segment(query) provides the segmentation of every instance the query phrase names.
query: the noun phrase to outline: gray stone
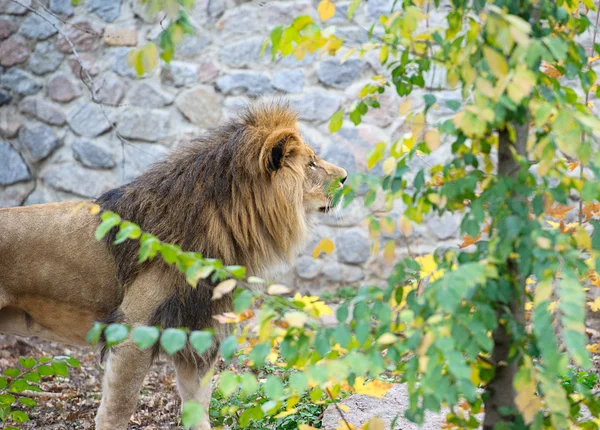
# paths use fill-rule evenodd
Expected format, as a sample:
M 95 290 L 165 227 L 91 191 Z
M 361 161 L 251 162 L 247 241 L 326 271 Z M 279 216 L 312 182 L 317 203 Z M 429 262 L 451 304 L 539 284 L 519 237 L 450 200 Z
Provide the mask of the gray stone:
M 452 214 L 447 212 L 440 216 L 433 216 L 427 221 L 427 225 L 432 234 L 440 240 L 444 240 L 457 237 L 462 217 L 462 214 Z
M 208 83 L 213 81 L 219 75 L 219 71 L 215 65 L 214 62 L 209 59 L 203 60 L 198 63 L 198 82 L 203 83 Z
M 57 49 L 55 44 L 47 41 L 45 41 L 37 44 L 33 54 L 29 62 L 29 67 L 32 72 L 38 75 L 40 75 L 55 71 L 60 66 L 65 56 Z
M 336 95 L 331 94 L 324 91 L 311 91 L 291 98 L 291 105 L 298 111 L 299 119 L 310 121 L 327 121 L 341 106 L 341 98 Z
M 68 163 L 64 164 L 56 164 L 51 166 L 42 172 L 40 176 L 44 183 L 50 186 L 56 190 L 72 193 L 83 197 L 94 198 L 109 190 L 118 186 L 118 182 L 116 178 L 116 174 L 110 171 L 94 170 L 87 169 L 75 163 Z
M 124 181 L 129 182 L 140 174 L 153 163 L 157 162 L 165 157 L 169 150 L 160 144 L 147 144 L 136 143 L 125 146 L 125 163 Z
M 299 129 L 304 140 L 307 144 L 311 146 L 315 153 L 319 154 L 324 147 L 326 146 L 330 139 L 324 136 L 321 132 L 314 128 L 305 124 L 299 124 Z
M 180 112 L 194 124 L 204 128 L 216 127 L 221 120 L 221 109 L 217 108 L 222 105 L 222 97 L 216 93 L 212 86 L 206 86 L 202 85 L 182 92 L 177 98 L 175 103 Z
M 22 15 L 28 12 L 30 10 L 26 7 L 32 7 L 32 0 L 20 0 L 20 4 L 16 3 L 11 0 L 0 0 L 0 13 L 4 13 L 14 15 Z
M 60 72 L 50 78 L 47 84 L 47 92 L 49 97 L 54 101 L 66 103 L 80 96 L 81 92 L 78 86 L 76 86 L 67 74 Z
M 404 418 L 404 412 L 410 408 L 410 400 L 406 384 L 395 384 L 382 399 L 362 394 L 351 395 L 340 402 L 346 406 L 344 416 L 348 423 L 359 428 L 374 417 L 378 417 L 385 423 L 383 428 L 394 430 L 436 430 L 444 428 L 449 410 L 445 408 L 436 413 L 429 411 L 425 413 L 424 424 L 420 426 Z M 339 426 L 340 416 L 334 405 L 330 405 L 326 410 L 323 417 L 322 430 L 337 430 Z M 390 426 L 396 418 L 394 427 Z M 481 419 L 482 413 L 476 416 Z
M 73 44 L 79 53 L 94 51 L 99 47 L 102 41 L 102 29 L 87 21 L 82 19 L 72 21 L 70 25 L 64 26 L 62 29 L 65 34 Z M 69 43 L 60 35 L 56 43 L 58 49 L 62 52 L 68 54 L 72 53 L 72 49 Z
M 24 20 L 19 29 L 19 33 L 31 39 L 45 40 L 58 32 L 57 27 L 61 24 L 55 17 L 43 12 L 39 13 L 44 13 L 44 17 L 37 14 L 31 14 Z
M 18 112 L 17 106 L 13 105 L 8 105 L 0 109 L 0 136 L 3 136 L 5 138 L 11 138 L 15 137 L 22 126 L 24 121 L 23 116 Z
M 58 106 L 41 98 L 41 97 L 34 96 L 24 98 L 19 105 L 20 111 L 25 114 L 30 115 L 48 124 L 60 126 L 64 124 L 66 120 L 65 115 Z
M 336 282 L 349 283 L 356 282 L 365 278 L 365 274 L 363 270 L 359 267 L 346 265 L 338 263 L 328 263 L 323 268 L 323 275 L 327 277 L 330 281 Z
M 0 40 L 3 40 L 9 37 L 16 32 L 18 27 L 17 26 L 14 22 L 13 20 L 6 18 L 0 18 Z
M 51 128 L 42 124 L 22 127 L 19 133 L 19 141 L 22 146 L 27 149 L 31 157 L 32 161 L 37 162 L 42 160 L 49 156 L 54 150 L 60 146 L 60 141 L 54 134 Z
M 86 0 L 87 10 L 94 13 L 107 22 L 114 22 L 118 18 L 120 14 L 121 0 Z
M 160 76 L 163 84 L 178 87 L 182 87 L 192 85 L 198 81 L 198 65 L 191 63 L 172 61 L 168 66 L 164 66 L 161 70 Z
M 74 158 L 86 167 L 95 168 L 108 169 L 113 167 L 116 165 L 114 157 L 110 153 L 100 146 L 92 142 L 85 140 L 78 140 L 73 143 L 73 154 Z
M 269 53 L 265 53 L 265 57 L 261 58 L 261 53 L 264 41 L 265 41 L 264 37 L 259 36 L 257 37 L 252 37 L 224 46 L 219 53 L 219 61 L 224 65 L 234 68 L 243 68 L 265 62 L 269 61 L 270 57 Z
M 274 74 L 272 82 L 273 87 L 286 93 L 301 93 L 303 89 L 304 81 L 304 74 L 302 70 L 283 70 Z
M 45 187 L 39 186 L 29 194 L 26 199 L 21 205 L 26 206 L 37 204 L 41 204 L 50 202 L 54 202 L 58 200 L 57 196 L 52 195 L 52 193 L 45 189 Z
M 0 141 L 0 185 L 7 185 L 31 179 L 31 176 L 27 167 L 27 166 L 19 153 L 11 146 L 9 142 L 4 141 Z
M 173 104 L 174 98 L 170 94 L 164 91 L 157 85 L 147 82 L 142 82 L 136 87 L 130 95 L 129 98 L 130 103 L 136 106 L 151 108 L 159 108 Z
M 223 94 L 246 94 L 250 96 L 257 96 L 272 92 L 273 88 L 271 86 L 269 77 L 263 73 L 253 72 L 235 72 L 219 77 L 216 82 L 217 87 Z
M 71 69 L 75 77 L 86 79 L 86 75 L 81 66 L 83 63 L 83 66 L 92 77 L 96 76 L 101 70 L 101 63 L 98 62 L 96 56 L 93 54 L 83 52 L 79 55 L 81 62 L 75 58 L 69 58 L 68 62 Z
M 2 106 L 6 104 L 9 104 L 12 99 L 8 92 L 3 90 L 0 90 L 0 106 Z
M 241 112 L 245 110 L 248 106 L 250 101 L 247 97 L 241 96 L 231 96 L 226 98 L 224 104 L 223 102 L 224 110 L 223 108 L 224 113 L 223 117 L 227 120 L 238 117 Z
M 121 114 L 119 118 L 118 127 L 120 134 L 127 139 L 141 140 L 151 142 L 155 142 L 170 136 L 170 117 L 169 113 L 164 111 L 137 108 L 135 109 L 129 109 Z
M 319 81 L 329 86 L 342 89 L 348 87 L 355 79 L 359 78 L 364 65 L 363 60 L 354 59 L 350 59 L 340 64 L 340 61 L 336 59 L 330 59 L 320 63 L 317 73 Z
M 42 87 L 38 80 L 36 79 L 30 74 L 20 69 L 12 68 L 0 75 L 0 87 L 10 90 L 14 93 L 21 95 L 32 95 L 38 92 Z
M 94 137 L 99 135 L 110 129 L 111 127 L 104 114 L 101 105 L 91 102 L 83 102 L 73 107 L 69 112 L 67 116 L 67 121 L 72 130 L 78 134 L 85 137 Z M 109 116 L 111 120 L 113 119 Z
M 369 0 L 367 3 L 367 10 L 369 18 L 374 19 L 378 19 L 382 15 L 389 15 L 393 10 L 397 10 L 401 7 L 401 3 L 394 0 Z
M 137 74 L 133 67 L 128 65 L 127 58 L 132 48 L 122 47 L 111 49 L 109 54 L 113 59 L 110 69 L 114 72 L 124 77 L 128 77 L 134 79 L 138 78 Z
M 74 9 L 72 0 L 50 0 L 49 8 L 53 13 L 66 15 L 69 16 L 73 15 Z
M 295 269 L 297 274 L 300 278 L 308 280 L 316 278 L 320 274 L 321 266 L 320 262 L 308 256 L 302 256 L 297 259 Z
M 21 182 L 11 185 L 4 187 L 0 186 L 0 208 L 5 208 L 18 206 L 22 205 L 24 201 L 32 191 L 35 185 L 33 181 L 28 182 Z
M 334 241 L 337 254 L 339 261 L 344 263 L 359 264 L 366 262 L 369 258 L 370 254 L 370 242 L 368 237 L 361 230 L 347 230 L 338 236 Z
M 186 35 L 181 43 L 175 51 L 175 58 L 184 58 L 188 59 L 192 58 L 196 58 L 204 52 L 206 47 L 210 46 L 211 40 L 210 36 L 206 33 L 196 30 L 196 33 L 192 35 Z
M 9 67 L 25 62 L 29 57 L 29 51 L 22 37 L 14 35 L 0 43 L 0 66 Z
M 307 54 L 302 57 L 302 59 L 298 59 L 293 55 L 282 57 L 277 60 L 277 64 L 281 66 L 286 68 L 291 67 L 295 68 L 311 66 L 313 64 L 317 61 L 317 54 Z
M 114 106 L 118 105 L 121 102 L 125 95 L 125 85 L 122 80 L 112 73 L 107 73 L 99 79 L 96 79 L 97 96 L 97 100 L 105 105 Z

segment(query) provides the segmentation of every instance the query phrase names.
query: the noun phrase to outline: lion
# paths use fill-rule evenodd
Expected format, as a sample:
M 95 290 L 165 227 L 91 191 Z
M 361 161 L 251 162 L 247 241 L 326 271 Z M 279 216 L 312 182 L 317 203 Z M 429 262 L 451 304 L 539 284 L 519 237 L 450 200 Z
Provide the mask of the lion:
M 106 192 L 95 201 L 103 211 L 113 211 L 162 240 L 222 261 L 228 265 L 238 264 L 246 267 L 249 274 L 262 274 L 282 262 L 289 262 L 303 246 L 313 213 L 330 211 L 334 186 L 341 187 L 347 175 L 345 170 L 318 157 L 298 131 L 296 115 L 287 105 L 260 103 L 250 106 L 237 117 L 173 152 L 164 160 L 153 165 L 130 183 Z M 216 361 L 219 342 L 229 333 L 211 317 L 232 309 L 231 295 L 211 301 L 213 286 L 207 279 L 193 289 L 186 284 L 185 276 L 158 258 L 138 265 L 138 244 L 135 240 L 113 246 L 114 232 L 103 241 L 96 241 L 93 234 L 100 221 L 99 215 L 83 210 L 73 213 L 81 202 L 60 202 L 0 210 L 0 332 L 21 336 L 32 336 L 72 344 L 85 344 L 86 335 L 95 322 L 182 327 L 194 330 L 211 328 L 215 330 L 215 345 L 200 358 L 182 352 L 173 357 L 178 389 L 182 402 L 196 400 L 208 410 L 211 394 L 210 384 L 199 383 Z M 143 381 L 157 350 L 140 350 L 130 339 L 107 351 L 101 403 L 95 419 L 98 430 L 125 430 L 135 407 Z M 211 429 L 207 415 L 194 429 Z

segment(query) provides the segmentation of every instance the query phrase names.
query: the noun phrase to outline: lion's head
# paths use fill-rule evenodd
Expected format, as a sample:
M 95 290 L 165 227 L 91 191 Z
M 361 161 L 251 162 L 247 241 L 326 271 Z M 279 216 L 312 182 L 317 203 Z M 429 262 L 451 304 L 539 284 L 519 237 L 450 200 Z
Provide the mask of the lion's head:
M 305 241 L 310 215 L 318 211 L 327 212 L 330 208 L 334 188 L 340 186 L 346 178 L 346 170 L 320 159 L 303 139 L 297 127 L 296 115 L 286 105 L 259 103 L 251 106 L 237 118 L 232 120 L 173 152 L 166 160 L 156 164 L 129 184 L 108 192 L 97 200 L 104 209 L 117 212 L 124 218 L 135 222 L 164 241 L 180 245 L 183 249 L 200 252 L 207 257 L 222 259 L 227 264 L 247 265 L 251 271 L 259 271 L 278 261 L 290 259 Z M 136 250 L 119 245 L 114 248 L 122 282 L 128 282 L 136 272 Z

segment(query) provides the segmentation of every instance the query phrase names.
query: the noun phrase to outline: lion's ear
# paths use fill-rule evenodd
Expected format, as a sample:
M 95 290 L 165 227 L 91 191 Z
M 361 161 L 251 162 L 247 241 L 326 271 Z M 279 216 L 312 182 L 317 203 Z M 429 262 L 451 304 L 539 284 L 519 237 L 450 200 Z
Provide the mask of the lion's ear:
M 268 169 L 271 171 L 276 171 L 282 167 L 285 155 L 285 148 L 286 142 L 284 138 L 275 144 L 271 150 L 270 156 L 268 164 Z

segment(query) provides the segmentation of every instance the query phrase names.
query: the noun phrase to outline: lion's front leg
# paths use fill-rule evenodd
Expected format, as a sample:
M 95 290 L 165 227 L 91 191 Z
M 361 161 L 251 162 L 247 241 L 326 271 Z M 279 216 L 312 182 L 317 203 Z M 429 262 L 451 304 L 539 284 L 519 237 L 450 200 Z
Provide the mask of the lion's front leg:
M 192 400 L 196 401 L 204 407 L 205 414 L 201 422 L 192 428 L 194 430 L 211 430 L 208 414 L 212 392 L 210 380 L 206 381 L 205 385 L 202 385 L 202 379 L 212 367 L 212 362 L 208 363 L 200 359 L 195 362 L 180 358 L 174 360 L 177 377 L 177 387 L 182 400 L 182 405 L 187 401 Z
M 122 430 L 126 429 L 131 416 L 135 411 L 141 387 L 152 362 L 152 350 L 142 351 L 131 342 L 126 342 L 110 351 L 106 364 L 103 386 L 102 400 L 96 418 L 96 430 Z

